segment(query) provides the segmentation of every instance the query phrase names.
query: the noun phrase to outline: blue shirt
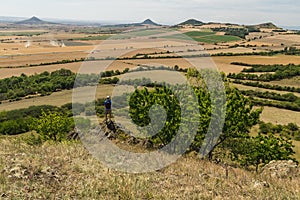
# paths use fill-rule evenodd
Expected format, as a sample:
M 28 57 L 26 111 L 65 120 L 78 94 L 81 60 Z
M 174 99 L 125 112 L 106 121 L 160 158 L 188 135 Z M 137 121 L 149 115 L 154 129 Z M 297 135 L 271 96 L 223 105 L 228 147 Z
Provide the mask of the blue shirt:
M 112 101 L 109 99 L 108 99 L 104 101 L 104 105 L 106 110 L 111 110 Z

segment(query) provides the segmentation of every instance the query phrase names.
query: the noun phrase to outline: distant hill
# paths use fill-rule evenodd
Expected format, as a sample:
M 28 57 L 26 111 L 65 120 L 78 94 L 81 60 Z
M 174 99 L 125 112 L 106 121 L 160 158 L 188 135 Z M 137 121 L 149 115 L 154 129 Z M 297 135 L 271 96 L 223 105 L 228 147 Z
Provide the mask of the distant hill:
M 195 25 L 193 26 L 198 25 L 200 26 L 205 24 L 201 21 L 199 21 L 195 19 L 190 19 L 186 21 L 179 24 L 178 25 L 178 26 L 191 25 Z
M 143 22 L 138 24 L 143 25 L 147 25 L 160 26 L 160 25 L 154 22 L 150 19 L 147 19 Z
M 50 25 L 64 25 L 62 24 L 68 25 L 72 24 L 73 25 L 84 25 L 103 26 L 100 23 L 92 22 L 75 21 L 61 20 L 52 20 L 46 21 L 42 20 L 35 16 L 34 16 L 29 19 L 27 19 L 19 17 L 1 17 L 0 15 L 0 22 L 4 22 L 13 23 L 17 25 L 42 25 L 46 26 Z M 195 26 L 199 26 L 213 24 L 219 24 L 225 26 L 240 26 L 237 24 L 225 23 L 219 23 L 213 22 L 205 23 L 196 19 L 189 19 L 172 27 L 175 27 L 189 25 Z M 111 27 L 124 27 L 145 26 L 163 26 L 155 22 L 150 19 L 147 19 L 142 22 L 138 23 L 118 24 L 104 25 L 106 28 L 106 26 Z M 249 25 L 247 26 L 243 25 L 239 25 L 246 27 L 244 28 L 265 29 L 281 29 L 273 23 L 271 22 L 267 22 L 269 23 L 264 23 L 256 25 Z M 49 22 L 51 21 L 56 21 L 54 22 Z
M 146 19 L 146 20 L 140 23 L 136 23 L 124 24 L 108 25 L 108 27 L 127 27 L 142 26 L 163 26 L 154 22 L 150 19 Z
M 281 29 L 272 23 L 270 21 L 269 23 L 265 23 L 257 25 L 255 25 L 256 28 L 260 28 L 271 29 Z
M 47 22 L 42 20 L 34 16 L 32 18 L 25 20 L 17 22 L 14 24 L 23 25 L 44 25 L 51 24 L 55 24 L 57 23 Z

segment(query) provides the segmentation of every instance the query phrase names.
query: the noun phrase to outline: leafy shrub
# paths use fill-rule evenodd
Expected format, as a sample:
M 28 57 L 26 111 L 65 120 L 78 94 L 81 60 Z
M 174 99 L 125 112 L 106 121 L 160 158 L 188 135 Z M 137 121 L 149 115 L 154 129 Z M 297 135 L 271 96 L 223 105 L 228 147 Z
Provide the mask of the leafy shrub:
M 233 159 L 239 161 L 242 165 L 247 166 L 255 166 L 257 172 L 260 166 L 267 164 L 271 161 L 276 160 L 292 160 L 297 161 L 291 156 L 295 153 L 293 150 L 293 145 L 291 141 L 281 136 L 267 135 L 263 135 L 259 134 L 258 136 L 245 139 L 237 139 L 234 141 L 232 141 L 232 146 L 233 150 L 232 153 Z
M 67 133 L 69 133 L 74 127 L 74 123 L 73 119 L 67 116 L 57 112 L 52 112 L 48 111 L 50 112 L 43 112 L 41 117 L 35 121 L 33 129 L 37 131 L 37 132 L 40 136 L 43 142 L 44 141 L 58 141 L 58 142 L 66 140 Z

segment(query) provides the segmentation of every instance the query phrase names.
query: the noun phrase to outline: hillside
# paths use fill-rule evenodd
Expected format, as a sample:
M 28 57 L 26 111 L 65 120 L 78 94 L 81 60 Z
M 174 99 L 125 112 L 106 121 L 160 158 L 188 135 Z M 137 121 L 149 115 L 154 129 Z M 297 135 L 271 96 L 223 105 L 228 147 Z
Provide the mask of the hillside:
M 5 156 L 0 157 L 1 183 L 0 192 L 1 198 L 12 199 L 267 199 L 297 199 L 300 195 L 299 189 L 300 185 L 300 178 L 293 176 L 289 178 L 274 178 L 264 175 L 255 175 L 254 173 L 231 167 L 227 167 L 197 158 L 191 154 L 180 159 L 174 164 L 164 169 L 154 172 L 146 174 L 130 174 L 118 172 L 108 169 L 97 160 L 92 157 L 80 143 L 64 144 L 51 144 L 47 143 L 41 146 L 29 146 L 17 138 L 0 138 L 0 144 L 3 148 L 0 149 L 0 154 Z
M 147 25 L 160 26 L 160 25 L 154 22 L 150 19 L 146 19 L 146 20 L 139 24 L 143 25 Z
M 25 20 L 17 22 L 14 24 L 21 25 L 45 25 L 50 24 L 54 24 L 56 23 L 48 22 L 44 21 L 34 16 L 32 18 Z
M 195 19 L 190 19 L 188 20 L 177 25 L 177 26 L 192 25 L 197 26 L 198 25 L 199 26 L 205 24 L 201 21 L 199 21 Z
M 257 25 L 254 27 L 265 29 L 279 29 L 279 27 L 278 27 L 274 24 L 270 22 L 269 23 L 265 23 Z
M 190 19 L 176 25 L 174 26 L 195 26 L 204 27 L 206 28 L 211 26 L 212 27 L 218 27 L 229 28 L 233 27 L 234 28 L 238 27 L 243 28 L 268 29 L 281 29 L 273 23 L 272 22 L 264 23 L 256 25 L 243 25 L 228 23 L 211 22 L 205 23 L 204 22 L 194 19 Z

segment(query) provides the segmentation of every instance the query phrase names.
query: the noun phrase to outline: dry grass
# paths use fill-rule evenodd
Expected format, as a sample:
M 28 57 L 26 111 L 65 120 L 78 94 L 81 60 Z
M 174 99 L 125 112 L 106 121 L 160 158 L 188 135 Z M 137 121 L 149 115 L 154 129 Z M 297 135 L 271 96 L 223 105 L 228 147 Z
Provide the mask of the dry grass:
M 229 175 L 226 179 L 224 168 L 220 166 L 204 160 L 200 160 L 192 156 L 187 156 L 180 159 L 175 163 L 168 167 L 159 171 L 145 174 L 130 174 L 113 171 L 108 169 L 90 155 L 81 144 L 45 144 L 41 146 L 32 147 L 25 144 L 21 140 L 13 138 L 2 138 L 0 141 L 2 147 L 0 150 L 0 169 L 3 173 L 0 176 L 0 194 L 2 198 L 13 199 L 296 199 L 300 196 L 299 187 L 300 181 L 298 177 L 293 177 L 289 179 L 274 179 L 264 176 L 256 175 L 238 168 L 229 168 Z M 265 182 L 265 186 L 255 186 L 255 182 Z
M 300 142 L 298 141 L 293 141 L 293 144 L 296 146 L 293 148 L 295 152 L 295 157 L 299 162 L 300 158 Z
M 280 124 L 285 125 L 289 123 L 296 123 L 299 127 L 300 125 L 300 117 L 299 112 L 282 109 L 277 108 L 273 107 L 264 107 L 264 108 L 263 112 L 261 116 L 261 120 L 267 123 L 269 122 L 275 124 Z
M 296 76 L 298 77 L 289 78 L 291 79 L 286 79 L 278 81 L 273 81 L 270 83 L 283 86 L 288 86 L 299 87 L 300 85 L 300 76 Z
M 275 55 L 277 56 L 235 56 L 229 57 L 231 56 L 212 57 L 212 58 L 216 64 L 220 71 L 222 71 L 226 73 L 226 74 L 231 73 L 239 73 L 246 67 L 240 66 L 232 65 L 229 63 L 235 62 L 239 62 L 251 64 L 259 64 L 266 65 L 279 64 L 283 64 L 285 65 L 290 63 L 299 64 L 300 64 L 300 56 Z
M 300 44 L 300 35 L 288 35 L 276 34 L 276 35 L 268 37 L 267 37 L 250 42 L 249 44 L 255 45 L 261 45 L 263 44 L 271 46 L 273 45 L 275 46 L 279 46 L 282 44 L 286 45 L 287 46 L 295 45 Z

